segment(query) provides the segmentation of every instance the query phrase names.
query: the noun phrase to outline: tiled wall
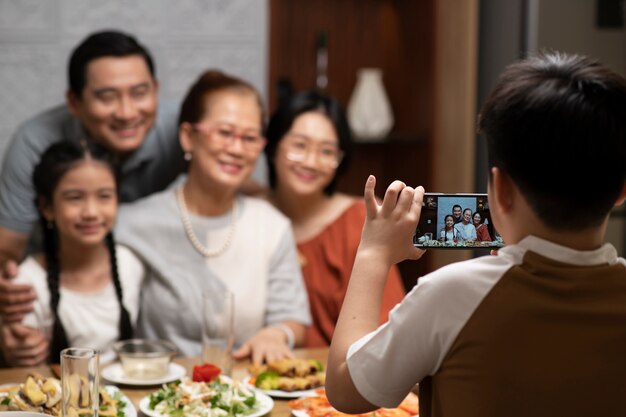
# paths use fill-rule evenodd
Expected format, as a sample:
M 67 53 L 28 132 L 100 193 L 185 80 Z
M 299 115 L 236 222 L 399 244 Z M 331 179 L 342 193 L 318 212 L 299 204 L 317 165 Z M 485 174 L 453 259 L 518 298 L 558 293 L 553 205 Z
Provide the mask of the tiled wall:
M 180 100 L 199 73 L 208 68 L 219 68 L 248 80 L 266 97 L 267 51 L 267 0 L 0 0 L 0 155 L 3 155 L 12 133 L 19 123 L 41 111 L 63 101 L 66 87 L 66 65 L 70 51 L 91 32 L 108 28 L 120 29 L 133 34 L 149 48 L 156 62 L 157 75 L 161 86 L 161 97 Z

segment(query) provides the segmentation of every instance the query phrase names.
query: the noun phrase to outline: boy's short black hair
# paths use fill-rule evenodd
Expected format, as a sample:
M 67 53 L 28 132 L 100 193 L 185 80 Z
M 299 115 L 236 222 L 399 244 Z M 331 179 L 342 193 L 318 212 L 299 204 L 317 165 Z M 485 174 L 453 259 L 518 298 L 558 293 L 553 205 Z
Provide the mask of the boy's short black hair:
M 144 59 L 153 78 L 155 77 L 155 71 L 153 61 L 147 49 L 137 41 L 134 37 L 119 31 L 110 30 L 93 33 L 89 36 L 74 49 L 70 58 L 68 68 L 68 82 L 69 88 L 77 97 L 81 97 L 83 89 L 86 83 L 86 73 L 88 64 L 92 61 L 99 58 L 111 56 L 114 57 L 124 57 L 132 55 L 136 55 L 140 56 Z
M 612 208 L 624 187 L 626 176 L 626 80 L 599 63 L 586 57 L 556 53 L 548 53 L 520 61 L 507 67 L 481 110 L 479 118 L 479 132 L 486 136 L 490 167 L 498 167 L 509 175 L 525 196 L 532 209 L 546 226 L 559 230 L 577 230 L 600 225 Z
M 266 131 L 267 144 L 265 150 L 267 158 L 270 187 L 275 188 L 277 179 L 274 161 L 277 148 L 284 136 L 291 128 L 296 118 L 304 113 L 315 111 L 322 113 L 330 120 L 335 129 L 337 135 L 339 148 L 343 153 L 343 157 L 336 169 L 335 175 L 332 181 L 324 190 L 325 194 L 332 195 L 336 190 L 339 178 L 346 172 L 351 158 L 352 148 L 352 138 L 347 119 L 345 113 L 337 100 L 331 97 L 323 95 L 315 91 L 304 91 L 284 98 L 271 118 Z

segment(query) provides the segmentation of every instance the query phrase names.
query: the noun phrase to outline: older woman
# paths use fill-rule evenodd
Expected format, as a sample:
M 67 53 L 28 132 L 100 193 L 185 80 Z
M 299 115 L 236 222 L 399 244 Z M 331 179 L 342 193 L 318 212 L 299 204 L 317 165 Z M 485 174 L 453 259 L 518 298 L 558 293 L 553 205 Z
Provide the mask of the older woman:
M 477 238 L 476 229 L 472 222 L 472 211 L 470 208 L 466 208 L 463 211 L 462 223 L 455 224 L 455 227 L 459 233 L 460 238 L 464 241 L 474 242 Z
M 297 260 L 293 233 L 288 219 L 265 201 L 241 195 L 238 190 L 246 178 L 250 175 L 265 144 L 262 134 L 262 107 L 258 93 L 248 83 L 216 71 L 210 71 L 203 74 L 190 89 L 182 105 L 179 121 L 180 142 L 189 163 L 188 176 L 180 185 L 123 208 L 120 212 L 118 239 L 139 254 L 148 265 L 151 272 L 143 288 L 139 331 L 149 338 L 171 339 L 184 355 L 199 355 L 201 351 L 202 291 L 229 289 L 235 296 L 235 358 L 251 355 L 254 362 L 291 356 L 290 345 L 303 343 L 305 327 L 310 321 L 307 298 Z
M 345 293 L 359 243 L 365 216 L 365 206 L 361 199 L 346 195 L 335 191 L 339 177 L 347 168 L 351 140 L 346 118 L 339 104 L 333 99 L 314 92 L 304 92 L 291 97 L 280 105 L 268 124 L 266 152 L 272 190 L 270 197 L 275 206 L 291 219 L 293 225 L 313 318 L 313 325 L 306 330 L 306 346 L 326 346 L 330 343 Z M 404 297 L 404 291 L 398 271 L 394 266 L 390 272 L 380 313 L 381 321 L 385 321 L 390 309 Z

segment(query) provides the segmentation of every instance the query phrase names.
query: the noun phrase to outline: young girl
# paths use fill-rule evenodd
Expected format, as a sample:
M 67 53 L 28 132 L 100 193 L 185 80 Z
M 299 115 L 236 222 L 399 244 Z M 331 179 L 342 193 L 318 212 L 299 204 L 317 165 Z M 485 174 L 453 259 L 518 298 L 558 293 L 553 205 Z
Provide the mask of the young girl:
M 444 221 L 445 225 L 441 230 L 439 240 L 446 243 L 455 243 L 462 240 L 460 237 L 458 230 L 454 226 L 454 219 L 453 215 L 445 215 Z
M 139 304 L 139 291 L 144 271 L 141 262 L 126 248 L 115 245 L 111 230 L 115 221 L 117 209 L 117 182 L 112 163 L 103 152 L 84 143 L 61 142 L 53 145 L 43 154 L 40 162 L 35 168 L 33 176 L 43 234 L 44 252 L 28 257 L 20 266 L 17 282 L 32 284 L 38 296 L 32 313 L 26 316 L 22 323 L 8 326 L 28 327 L 49 337 L 49 362 L 58 362 L 60 350 L 69 346 L 91 347 L 101 351 L 101 363 L 113 360 L 112 345 L 115 341 L 132 337 Z M 17 356 L 7 359 L 10 365 L 24 365 Z

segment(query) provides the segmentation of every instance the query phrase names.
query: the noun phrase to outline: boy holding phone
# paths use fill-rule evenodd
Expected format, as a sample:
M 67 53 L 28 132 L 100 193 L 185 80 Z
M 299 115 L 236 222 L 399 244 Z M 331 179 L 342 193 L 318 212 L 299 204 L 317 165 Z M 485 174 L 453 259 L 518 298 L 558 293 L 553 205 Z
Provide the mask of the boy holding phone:
M 416 383 L 420 383 L 420 416 L 525 416 L 585 415 L 626 416 L 626 360 L 626 263 L 610 244 L 602 244 L 611 208 L 626 198 L 626 80 L 597 63 L 584 57 L 550 54 L 521 61 L 507 67 L 481 111 L 479 127 L 487 140 L 490 170 L 488 191 L 492 220 L 508 245 L 496 254 L 450 265 L 426 276 L 389 315 L 389 322 L 377 328 L 378 310 L 388 266 L 406 258 L 418 259 L 423 252 L 410 243 L 420 213 L 424 189 L 393 182 L 380 206 L 374 198 L 375 178 L 369 177 L 365 189 L 367 217 L 347 293 L 331 345 L 327 375 L 327 393 L 332 404 L 341 411 L 353 413 L 397 405 Z

